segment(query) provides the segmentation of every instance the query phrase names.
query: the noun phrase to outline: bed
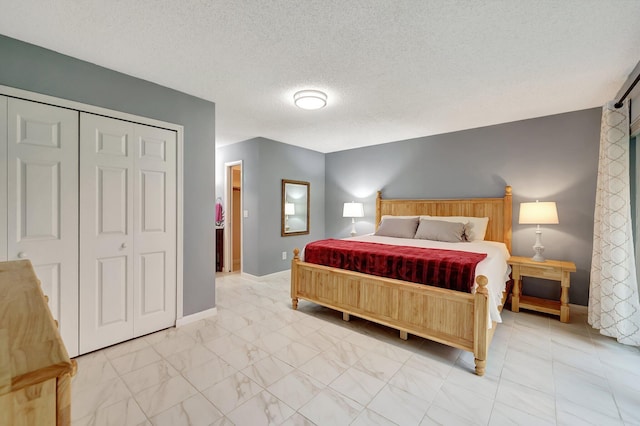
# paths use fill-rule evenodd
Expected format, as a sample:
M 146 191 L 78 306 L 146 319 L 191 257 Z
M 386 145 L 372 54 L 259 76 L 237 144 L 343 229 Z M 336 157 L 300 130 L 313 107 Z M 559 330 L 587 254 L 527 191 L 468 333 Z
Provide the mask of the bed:
M 411 334 L 474 353 L 475 373 L 480 376 L 485 374 L 488 348 L 498 323 L 490 314 L 489 278 L 482 274 L 476 275 L 474 293 L 469 293 L 367 274 L 306 262 L 300 259 L 300 250 L 295 248 L 291 268 L 291 296 L 293 309 L 297 309 L 299 299 L 310 301 L 342 312 L 346 321 L 352 315 L 399 330 L 401 338 L 406 340 Z M 457 216 L 489 218 L 484 240 L 504 243 L 507 250 L 511 252 L 512 218 L 512 188 L 506 185 L 504 196 L 497 198 L 444 199 L 383 199 L 379 190 L 376 201 L 376 224 L 380 223 L 383 216 Z M 506 290 L 499 296 L 500 302 L 498 307 L 500 311 L 506 298 Z

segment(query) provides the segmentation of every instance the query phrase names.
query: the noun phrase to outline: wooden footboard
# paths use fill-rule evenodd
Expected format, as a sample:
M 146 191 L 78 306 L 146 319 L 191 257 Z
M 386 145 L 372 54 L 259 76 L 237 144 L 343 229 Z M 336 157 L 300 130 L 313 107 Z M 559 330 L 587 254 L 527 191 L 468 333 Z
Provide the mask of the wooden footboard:
M 487 277 L 477 276 L 478 291 L 472 294 L 380 277 L 303 262 L 299 259 L 299 250 L 295 248 L 291 268 L 291 295 L 293 308 L 297 309 L 298 299 L 304 299 L 343 312 L 345 320 L 352 315 L 379 323 L 399 330 L 402 338 L 406 339 L 409 333 L 474 353 L 476 374 L 484 376 L 488 349 L 495 325 L 489 330 L 489 307 L 487 286 Z

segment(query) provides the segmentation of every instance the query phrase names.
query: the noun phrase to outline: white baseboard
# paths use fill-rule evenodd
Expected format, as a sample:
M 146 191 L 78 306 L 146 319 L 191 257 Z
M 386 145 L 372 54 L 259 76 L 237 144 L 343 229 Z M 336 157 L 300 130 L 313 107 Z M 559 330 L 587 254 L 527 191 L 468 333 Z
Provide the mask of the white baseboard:
M 280 271 L 266 275 L 261 276 L 257 276 L 244 272 L 241 273 L 241 277 L 242 276 L 249 279 L 260 282 L 261 281 L 265 281 L 269 279 L 290 274 L 290 269 Z
M 250 279 L 255 281 L 259 281 L 260 277 L 258 276 L 253 275 L 245 272 L 241 272 L 240 274 L 242 277 Z
M 176 324 L 177 328 L 209 317 L 212 316 L 217 315 L 217 308 L 215 307 L 210 309 L 209 309 L 177 319 Z

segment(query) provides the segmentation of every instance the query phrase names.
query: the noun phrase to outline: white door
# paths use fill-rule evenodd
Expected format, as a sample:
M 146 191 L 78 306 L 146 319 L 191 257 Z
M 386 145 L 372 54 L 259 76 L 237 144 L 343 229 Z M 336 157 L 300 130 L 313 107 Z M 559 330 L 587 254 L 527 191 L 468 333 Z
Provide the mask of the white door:
M 133 338 L 133 195 L 134 137 L 134 124 L 81 112 L 80 143 L 80 297 L 80 354 Z
M 174 325 L 176 317 L 176 162 L 177 138 L 175 132 L 90 114 L 82 113 L 81 120 L 80 174 L 81 178 L 80 201 L 81 210 L 80 225 L 81 234 L 80 277 L 80 349 L 83 353 Z
M 174 325 L 176 318 L 176 138 L 176 132 L 142 125 L 135 125 L 135 151 L 136 155 L 135 168 L 134 209 L 135 215 L 134 230 L 134 336 L 139 336 Z
M 49 298 L 49 306 L 54 318 L 58 320 L 61 336 L 70 355 L 75 356 L 78 352 L 78 120 L 78 111 L 12 98 L 7 101 L 8 110 L 7 179 L 8 184 L 7 247 L 8 260 L 29 258 L 42 285 L 42 290 Z
M 7 115 L 7 110 L 8 98 L 4 96 L 0 96 L 0 261 L 5 261 L 8 259 L 7 250 L 7 165 Z

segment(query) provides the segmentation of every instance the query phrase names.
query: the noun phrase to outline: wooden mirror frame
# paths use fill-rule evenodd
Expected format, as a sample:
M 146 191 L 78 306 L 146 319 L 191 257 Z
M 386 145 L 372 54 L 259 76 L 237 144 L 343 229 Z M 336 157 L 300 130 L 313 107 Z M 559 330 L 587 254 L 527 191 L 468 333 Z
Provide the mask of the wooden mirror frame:
M 281 237 L 309 234 L 310 222 L 310 182 L 282 179 L 281 202 Z M 287 196 L 287 185 L 295 185 L 306 186 L 306 203 L 304 199 L 294 203 L 299 208 L 303 205 L 307 212 L 302 212 L 299 214 L 294 214 L 293 217 L 305 219 L 304 228 L 300 228 L 299 230 L 289 230 L 288 219 L 288 215 L 285 214 L 285 204 L 292 201 Z

